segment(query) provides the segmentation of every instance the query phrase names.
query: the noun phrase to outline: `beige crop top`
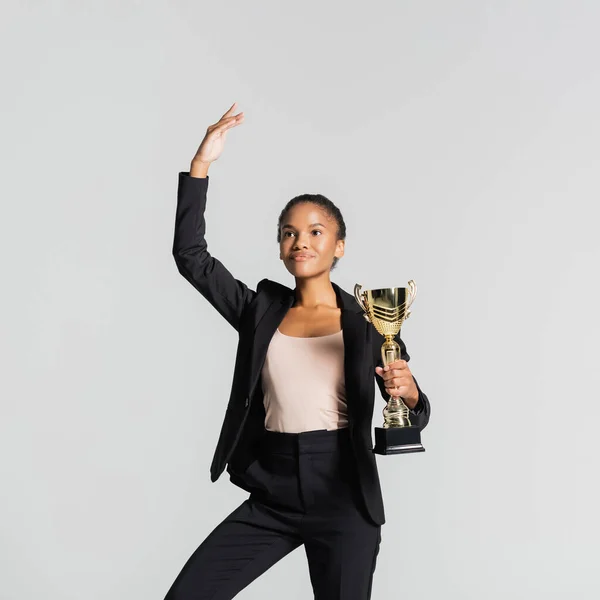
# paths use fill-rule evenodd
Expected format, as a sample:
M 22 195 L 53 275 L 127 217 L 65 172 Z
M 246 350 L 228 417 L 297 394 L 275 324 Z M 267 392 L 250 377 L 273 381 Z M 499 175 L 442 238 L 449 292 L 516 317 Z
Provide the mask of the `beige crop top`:
M 277 329 L 270 343 L 261 373 L 262 387 L 266 414 L 265 425 L 266 430 L 293 433 L 321 429 L 329 430 L 347 427 L 347 410 L 344 374 L 344 348 L 342 331 L 330 335 L 308 338 L 287 336 Z

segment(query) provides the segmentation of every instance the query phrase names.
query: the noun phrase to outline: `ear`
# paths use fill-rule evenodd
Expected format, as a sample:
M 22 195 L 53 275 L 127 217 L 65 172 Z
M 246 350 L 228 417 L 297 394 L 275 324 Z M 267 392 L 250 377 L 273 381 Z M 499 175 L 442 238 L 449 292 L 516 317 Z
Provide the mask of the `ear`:
M 336 250 L 334 256 L 340 258 L 344 255 L 345 247 L 345 241 L 343 240 L 339 240 L 337 241 Z

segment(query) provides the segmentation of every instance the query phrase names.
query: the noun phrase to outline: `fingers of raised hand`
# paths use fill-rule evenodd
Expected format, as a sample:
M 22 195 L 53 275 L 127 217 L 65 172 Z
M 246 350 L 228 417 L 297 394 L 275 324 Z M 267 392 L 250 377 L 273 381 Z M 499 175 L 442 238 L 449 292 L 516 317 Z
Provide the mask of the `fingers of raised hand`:
M 240 114 L 231 117 L 223 118 L 215 124 L 209 126 L 207 130 L 209 133 L 215 131 L 219 133 L 223 132 L 243 122 L 244 117 L 243 113 L 238 113 Z
M 234 111 L 237 106 L 237 102 L 234 102 L 230 108 L 223 114 L 222 119 L 228 117 L 232 115 Z

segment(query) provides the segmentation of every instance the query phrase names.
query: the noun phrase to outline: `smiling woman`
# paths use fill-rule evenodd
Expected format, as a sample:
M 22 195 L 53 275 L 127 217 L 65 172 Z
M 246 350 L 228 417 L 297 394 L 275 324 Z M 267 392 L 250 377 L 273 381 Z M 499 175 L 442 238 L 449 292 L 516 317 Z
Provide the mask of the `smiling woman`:
M 164 600 L 230 599 L 296 547 L 304 545 L 315 599 L 369 600 L 385 515 L 377 467 L 372 451 L 371 427 L 374 399 L 374 362 L 380 358 L 381 343 L 354 297 L 332 282 L 329 275 L 345 252 L 346 228 L 341 212 L 328 198 L 319 194 L 302 194 L 288 201 L 278 219 L 279 258 L 295 281 L 294 289 L 264 278 L 254 291 L 207 251 L 205 214 L 210 164 L 220 156 L 227 131 L 243 122 L 243 113 L 233 114 L 235 103 L 216 124 L 209 127 L 188 172 L 180 172 L 173 253 L 179 271 L 240 334 L 231 394 L 210 471 L 214 482 L 227 466 L 232 483 L 251 493 L 248 498 L 216 527 L 186 562 Z M 400 379 L 424 427 L 429 419 L 429 402 L 405 365 Z M 398 337 L 403 359 L 408 360 L 405 344 Z M 383 375 L 377 375 L 384 400 Z M 391 372 L 384 373 L 388 386 Z

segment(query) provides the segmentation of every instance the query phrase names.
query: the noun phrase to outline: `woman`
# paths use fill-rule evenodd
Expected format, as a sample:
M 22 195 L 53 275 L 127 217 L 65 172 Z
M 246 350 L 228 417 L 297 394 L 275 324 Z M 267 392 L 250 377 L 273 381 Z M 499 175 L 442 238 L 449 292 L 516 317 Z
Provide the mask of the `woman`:
M 240 334 L 233 383 L 221 433 L 211 467 L 211 479 L 215 481 L 226 467 L 232 482 L 251 494 L 209 534 L 183 567 L 164 600 L 227 600 L 234 596 L 284 556 L 303 544 L 316 600 L 367 600 L 370 594 L 385 515 L 371 438 L 375 372 L 382 397 L 387 401 L 389 394 L 401 396 L 411 411 L 413 424 L 425 427 L 429 419 L 429 402 L 408 367 L 409 354 L 398 334 L 402 358 L 382 369 L 380 350 L 383 339 L 365 319 L 355 298 L 330 280 L 330 272 L 344 253 L 346 227 L 338 207 L 321 195 L 301 195 L 289 201 L 278 219 L 279 257 L 295 279 L 294 290 L 268 279 L 259 281 L 256 292 L 237 279 L 207 249 L 204 214 L 206 203 L 209 167 L 222 153 L 227 132 L 243 122 L 243 113 L 234 114 L 236 102 L 217 123 L 210 126 L 191 164 L 190 172 L 180 172 L 173 253 L 180 272 Z

